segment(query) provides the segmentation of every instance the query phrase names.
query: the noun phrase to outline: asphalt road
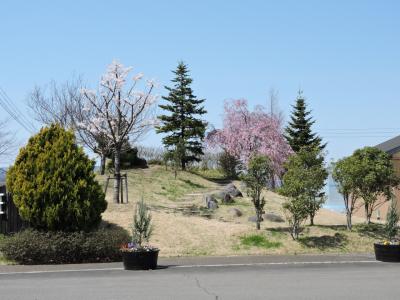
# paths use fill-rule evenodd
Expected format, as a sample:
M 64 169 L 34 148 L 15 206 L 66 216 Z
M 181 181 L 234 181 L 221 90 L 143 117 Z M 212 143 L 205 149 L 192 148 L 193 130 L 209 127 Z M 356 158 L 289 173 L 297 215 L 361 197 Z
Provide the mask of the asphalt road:
M 155 299 L 343 299 L 400 299 L 400 264 L 379 263 L 372 260 L 361 260 L 345 261 L 341 260 L 309 261 L 277 261 L 236 263 L 232 262 L 219 264 L 187 265 L 172 266 L 154 271 L 124 271 L 119 264 L 101 268 L 75 270 L 71 269 L 62 269 L 0 273 L 0 300 L 17 299 Z

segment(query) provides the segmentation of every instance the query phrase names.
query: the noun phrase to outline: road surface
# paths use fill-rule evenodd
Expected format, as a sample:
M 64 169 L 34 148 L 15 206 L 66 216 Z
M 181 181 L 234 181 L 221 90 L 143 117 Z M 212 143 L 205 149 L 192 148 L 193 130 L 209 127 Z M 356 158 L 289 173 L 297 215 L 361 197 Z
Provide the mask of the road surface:
M 0 299 L 125 299 L 274 299 L 400 299 L 400 264 L 379 263 L 368 257 L 294 257 L 256 258 L 219 258 L 192 264 L 190 260 L 182 264 L 165 264 L 164 268 L 152 271 L 123 271 L 121 264 L 107 264 L 72 266 L 41 266 L 29 267 L 17 266 L 13 267 L 7 266 L 0 267 Z

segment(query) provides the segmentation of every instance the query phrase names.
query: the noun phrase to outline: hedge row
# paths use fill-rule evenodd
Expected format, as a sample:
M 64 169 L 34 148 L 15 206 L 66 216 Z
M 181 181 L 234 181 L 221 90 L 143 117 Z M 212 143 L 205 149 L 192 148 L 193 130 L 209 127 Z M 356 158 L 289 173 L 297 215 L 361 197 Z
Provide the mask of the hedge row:
M 54 264 L 77 263 L 106 262 L 121 261 L 121 254 L 119 250 L 120 246 L 129 241 L 129 235 L 123 228 L 106 228 L 90 232 L 46 232 L 29 229 L 5 238 L 0 241 L 0 250 L 7 259 L 22 264 Z

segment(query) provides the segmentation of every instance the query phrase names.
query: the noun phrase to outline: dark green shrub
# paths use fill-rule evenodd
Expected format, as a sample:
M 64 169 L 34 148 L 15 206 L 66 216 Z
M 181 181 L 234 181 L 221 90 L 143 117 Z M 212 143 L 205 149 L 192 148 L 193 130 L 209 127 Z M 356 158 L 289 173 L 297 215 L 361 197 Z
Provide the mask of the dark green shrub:
M 226 178 L 235 179 L 239 178 L 238 177 L 238 170 L 240 166 L 240 163 L 238 159 L 228 153 L 229 152 L 223 151 L 225 152 L 221 153 L 218 159 L 218 164 L 224 174 Z
M 389 242 L 393 241 L 396 237 L 398 229 L 397 225 L 399 221 L 399 215 L 397 211 L 397 208 L 396 201 L 392 199 L 390 207 L 387 214 L 387 218 L 386 222 L 385 227 L 386 234 Z
M 33 228 L 44 230 L 61 231 L 70 231 L 89 230 L 96 227 L 101 222 L 101 213 L 108 207 L 101 187 L 95 178 L 94 167 L 94 161 L 90 160 L 81 147 L 77 145 L 73 133 L 65 130 L 58 125 L 42 128 L 38 134 L 30 138 L 28 144 L 21 149 L 14 165 L 9 170 L 7 174 L 7 186 L 11 194 L 23 220 L 28 221 Z
M 90 232 L 46 232 L 29 229 L 25 230 L 3 239 L 0 243 L 0 251 L 6 259 L 14 261 L 21 264 L 54 264 L 77 263 L 104 262 L 121 261 L 121 256 L 120 249 L 121 245 L 129 242 L 130 238 L 126 230 L 119 227 L 112 228 L 105 228 Z
M 148 167 L 147 162 L 145 159 L 138 157 L 138 149 L 135 147 L 132 148 L 128 143 L 126 151 L 122 152 L 121 155 L 120 159 L 121 165 L 121 169 L 143 168 L 147 168 Z M 107 165 L 107 169 L 111 171 L 114 167 L 114 155 L 112 155 L 110 160 Z

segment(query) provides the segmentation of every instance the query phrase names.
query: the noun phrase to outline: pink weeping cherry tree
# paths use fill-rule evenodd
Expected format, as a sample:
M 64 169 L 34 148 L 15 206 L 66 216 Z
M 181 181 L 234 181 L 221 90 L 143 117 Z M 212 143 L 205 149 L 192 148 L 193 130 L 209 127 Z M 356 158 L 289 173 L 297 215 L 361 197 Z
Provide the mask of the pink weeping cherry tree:
M 268 156 L 271 162 L 272 173 L 272 179 L 276 176 L 281 177 L 284 171 L 284 163 L 292 152 L 282 133 L 281 120 L 266 112 L 262 106 L 255 107 L 254 111 L 250 111 L 246 100 L 242 100 L 225 101 L 223 128 L 214 130 L 209 133 L 206 140 L 207 144 L 212 147 L 219 147 L 241 161 L 246 167 L 252 155 L 259 154 Z
M 82 107 L 79 120 L 76 125 L 80 129 L 90 132 L 93 136 L 97 136 L 101 135 L 105 144 L 111 149 L 114 155 L 114 186 L 113 201 L 120 204 L 121 174 L 120 158 L 124 143 L 129 138 L 130 143 L 136 141 L 155 125 L 156 120 L 154 116 L 154 106 L 157 96 L 152 94 L 156 83 L 151 80 L 147 80 L 147 86 L 143 91 L 136 88 L 143 77 L 142 73 L 129 77 L 132 67 L 126 67 L 117 61 L 113 61 L 108 67 L 107 71 L 101 78 L 98 90 L 82 89 Z

